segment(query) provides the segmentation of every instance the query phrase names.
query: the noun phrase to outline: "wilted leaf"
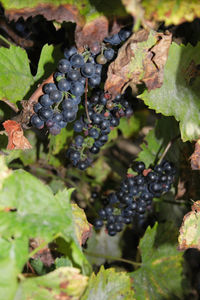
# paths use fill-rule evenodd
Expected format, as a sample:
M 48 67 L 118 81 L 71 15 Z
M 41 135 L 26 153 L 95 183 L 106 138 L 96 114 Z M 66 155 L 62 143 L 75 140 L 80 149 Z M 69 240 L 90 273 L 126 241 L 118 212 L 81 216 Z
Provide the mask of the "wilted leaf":
M 171 42 L 171 34 L 167 34 L 159 33 L 152 31 L 148 31 L 143 29 L 137 32 L 131 36 L 128 40 L 121 48 L 115 61 L 111 63 L 108 69 L 108 76 L 105 85 L 105 90 L 112 94 L 113 99 L 118 93 L 122 93 L 124 88 L 130 85 L 135 85 L 139 84 L 143 82 L 146 84 L 148 91 L 161 87 L 163 81 L 164 67 L 167 60 L 168 52 Z
M 33 148 L 27 139 L 24 135 L 23 131 L 20 124 L 15 121 L 11 120 L 8 120 L 4 122 L 3 125 L 7 134 L 8 134 L 8 141 L 7 150 L 13 150 L 20 149 L 25 150 Z
M 91 232 L 92 226 L 90 223 L 88 223 L 86 216 L 83 209 L 79 208 L 77 204 L 72 204 L 72 208 L 73 216 L 75 224 L 75 231 L 80 245 L 84 244 L 89 237 L 91 236 Z
M 80 274 L 80 270 L 75 268 L 69 267 L 61 267 L 56 270 L 46 275 L 41 276 L 36 278 L 31 278 L 23 280 L 20 284 L 15 297 L 16 300 L 25 300 L 29 299 L 36 300 L 40 299 L 41 300 L 63 300 L 68 299 L 75 300 L 79 300 L 85 289 L 87 285 L 88 278 L 85 276 Z
M 195 149 L 193 153 L 190 158 L 191 160 L 191 166 L 192 170 L 199 170 L 200 168 L 200 140 L 198 140 L 195 144 Z
M 37 0 L 29 1 L 25 0 L 19 1 L 3 0 L 2 3 L 5 8 L 5 12 L 8 18 L 11 19 L 18 20 L 21 16 L 25 19 L 39 15 L 43 15 L 48 20 L 55 20 L 60 23 L 64 22 L 73 22 L 77 24 L 75 35 L 75 40 L 79 49 L 87 45 L 92 48 L 97 43 L 102 42 L 104 38 L 108 35 L 108 24 L 110 19 L 127 16 L 127 14 L 120 0 L 111 0 L 108 2 L 96 0 L 92 1 L 86 0 L 78 1 L 72 0 L 68 1 L 64 0 L 49 0 L 41 4 L 41 1 Z
M 136 299 L 147 299 L 151 300 L 158 299 L 156 300 L 167 299 L 176 299 L 177 297 L 181 299 L 182 293 L 182 284 L 181 286 L 182 278 L 182 254 L 178 252 L 174 243 L 174 234 L 170 233 L 170 226 L 167 228 L 168 236 L 164 234 L 163 226 L 161 224 L 160 231 L 157 223 L 153 228 L 148 227 L 143 238 L 141 240 L 139 246 L 141 253 L 142 259 L 142 263 L 141 267 L 137 270 L 131 273 L 131 277 L 133 278 L 133 286 L 135 291 L 135 295 Z
M 198 139 L 200 135 L 200 120 L 199 116 L 200 104 L 200 88 L 199 90 L 200 82 L 200 70 L 199 72 L 200 58 L 199 54 L 200 50 L 200 42 L 194 47 L 189 44 L 186 46 L 173 43 L 170 48 L 167 62 L 164 71 L 164 78 L 163 85 L 157 89 L 149 91 L 144 91 L 139 97 L 144 100 L 145 104 L 148 105 L 151 109 L 155 109 L 157 113 L 161 113 L 167 116 L 174 116 L 177 121 L 180 121 L 180 128 L 182 140 L 185 141 Z
M 183 222 L 180 228 L 180 234 L 178 239 L 179 243 L 179 250 L 185 250 L 189 248 L 196 248 L 200 251 L 200 201 L 196 201 L 193 205 L 192 207 L 192 211 L 188 213 L 184 216 Z
M 112 300 L 110 299 L 117 300 L 134 300 L 134 293 L 132 289 L 131 288 L 131 280 L 128 275 L 124 272 L 115 272 L 115 270 L 111 268 L 106 270 L 102 267 L 97 275 L 93 274 L 90 278 L 89 282 L 88 287 L 81 300 L 92 300 L 96 299 L 101 300 Z

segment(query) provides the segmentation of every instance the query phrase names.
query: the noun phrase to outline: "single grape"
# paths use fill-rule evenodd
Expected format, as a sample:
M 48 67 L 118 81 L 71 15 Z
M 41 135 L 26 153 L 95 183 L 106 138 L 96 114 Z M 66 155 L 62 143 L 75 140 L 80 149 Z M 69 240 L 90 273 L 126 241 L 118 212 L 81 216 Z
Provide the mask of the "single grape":
M 65 91 L 66 92 L 70 90 L 71 85 L 69 81 L 63 78 L 63 79 L 60 80 L 57 85 L 59 90 L 61 91 Z
M 70 62 L 66 59 L 61 59 L 58 64 L 58 65 L 57 69 L 58 67 L 59 72 L 63 73 L 67 73 L 69 71 L 70 67 Z
M 94 74 L 95 72 L 95 68 L 93 64 L 91 63 L 85 63 L 81 68 L 81 72 L 83 76 L 87 78 L 91 78 Z
M 32 126 L 37 127 L 35 128 L 42 129 L 44 126 L 44 121 L 40 119 L 38 115 L 37 114 L 33 114 L 31 118 L 31 122 Z
M 79 68 L 84 64 L 84 60 L 82 55 L 78 54 L 73 54 L 70 58 L 70 63 L 72 67 Z
M 52 99 L 51 100 L 48 94 L 43 94 L 40 98 L 39 100 L 40 104 L 44 107 L 50 107 L 54 103 Z
M 84 124 L 80 121 L 76 121 L 74 124 L 74 131 L 77 132 L 81 132 L 83 129 Z
M 103 54 L 99 54 L 96 58 L 96 62 L 101 65 L 103 65 L 107 63 L 107 60 Z
M 43 86 L 43 90 L 45 94 L 49 94 L 51 91 L 56 90 L 57 90 L 57 88 L 55 84 L 53 83 L 48 83 Z
M 53 110 L 49 108 L 44 107 L 40 109 L 39 112 L 39 117 L 44 121 L 48 120 L 48 119 L 52 118 L 53 114 Z
M 75 82 L 77 81 L 71 83 L 71 88 L 70 90 L 73 95 L 78 97 L 83 95 L 84 91 L 84 85 L 79 82 Z
M 66 49 L 64 51 L 64 55 L 66 59 L 68 59 L 73 55 L 77 53 L 77 48 L 74 46 L 70 47 L 72 48 Z
M 104 51 L 104 55 L 107 60 L 112 60 L 114 56 L 115 53 L 114 50 L 115 49 L 109 48 L 105 50 Z
M 61 101 L 63 96 L 61 92 L 57 90 L 50 92 L 49 96 L 52 101 L 56 103 L 60 101 Z

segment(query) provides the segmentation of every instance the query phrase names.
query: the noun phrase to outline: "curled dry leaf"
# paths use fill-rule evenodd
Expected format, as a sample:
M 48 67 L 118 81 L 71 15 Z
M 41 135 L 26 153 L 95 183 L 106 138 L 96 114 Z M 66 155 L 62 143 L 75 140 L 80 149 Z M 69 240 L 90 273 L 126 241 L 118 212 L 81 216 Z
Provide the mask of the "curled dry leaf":
M 22 150 L 31 149 L 32 147 L 28 140 L 24 137 L 24 134 L 20 124 L 15 121 L 11 120 L 8 120 L 4 122 L 3 125 L 8 136 L 8 141 L 7 150 L 22 149 Z
M 118 56 L 114 62 L 110 64 L 108 71 L 107 78 L 105 85 L 105 90 L 112 94 L 113 99 L 117 94 L 122 93 L 125 88 L 129 86 L 133 87 L 144 82 L 149 92 L 150 90 L 161 87 L 163 82 L 164 74 L 164 67 L 166 63 L 168 55 L 169 48 L 171 43 L 172 37 L 170 33 L 165 34 L 156 32 L 152 30 L 150 31 L 143 29 L 133 34 L 128 40 L 121 48 L 119 51 Z
M 196 201 L 193 205 L 192 207 L 192 211 L 188 213 L 184 216 L 183 222 L 180 229 L 180 234 L 178 239 L 179 245 L 178 249 L 182 251 L 183 250 L 185 250 L 189 248 L 196 248 L 200 251 L 200 201 Z
M 196 142 L 195 146 L 195 150 L 191 156 L 190 158 L 191 162 L 191 166 L 192 170 L 199 170 L 200 168 L 200 139 Z
M 79 10 L 78 9 L 75 5 L 69 4 L 58 5 L 48 4 L 39 4 L 39 5 L 32 7 L 24 7 L 20 9 L 19 7 L 18 9 L 12 8 L 6 9 L 5 13 L 8 18 L 8 19 L 17 21 L 21 16 L 25 19 L 39 15 L 43 15 L 48 21 L 55 20 L 58 22 L 61 22 L 66 21 L 75 22 L 79 24 L 83 23 L 83 17 L 79 14 Z

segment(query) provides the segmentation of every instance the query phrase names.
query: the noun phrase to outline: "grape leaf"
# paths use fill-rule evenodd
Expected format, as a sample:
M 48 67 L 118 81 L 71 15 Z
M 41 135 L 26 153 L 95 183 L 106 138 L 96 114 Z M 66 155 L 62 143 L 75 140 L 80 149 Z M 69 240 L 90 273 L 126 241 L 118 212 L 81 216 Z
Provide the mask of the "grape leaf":
M 184 216 L 183 222 L 180 229 L 180 234 L 178 239 L 179 243 L 179 250 L 185 250 L 189 248 L 196 248 L 200 251 L 200 239 L 199 241 L 200 233 L 200 201 L 196 201 L 192 207 L 192 211 L 188 213 Z
M 149 91 L 161 87 L 163 82 L 164 72 L 164 67 L 167 60 L 168 52 L 171 42 L 172 37 L 170 33 L 165 34 L 158 32 L 142 29 L 133 34 L 123 45 L 119 50 L 117 58 L 109 65 L 106 82 L 105 83 L 104 89 L 109 92 L 114 99 L 118 93 L 122 93 L 129 85 L 134 89 L 136 85 L 144 82 L 146 86 Z
M 76 265 L 81 267 L 84 273 L 90 273 L 90 266 L 82 252 L 78 240 L 79 236 L 77 235 L 78 229 L 75 222 L 76 218 L 76 213 L 73 217 L 73 212 L 70 203 L 70 197 L 73 190 L 72 189 L 60 191 L 54 196 L 50 188 L 42 183 L 42 182 L 30 174 L 22 170 L 11 171 L 7 169 L 3 162 L 3 158 L 1 156 L 0 165 L 1 163 L 0 176 L 0 228 L 1 238 L 9 240 L 11 242 L 20 239 L 24 241 L 24 244 L 17 248 L 18 256 L 12 258 L 18 265 L 18 259 L 21 263 L 18 272 L 22 271 L 24 265 L 28 259 L 28 242 L 30 238 L 38 237 L 42 239 L 47 243 L 53 240 L 57 237 L 64 240 L 73 253 L 71 253 L 72 260 Z M 6 251 L 7 259 L 9 261 L 9 251 Z M 19 255 L 20 250 L 23 254 L 23 257 Z M 84 223 L 86 227 L 87 222 L 85 219 Z M 3 288 L 7 289 L 6 284 Z M 2 275 L 0 271 L 0 278 Z M 73 209 L 76 212 L 76 208 Z
M 99 266 L 105 263 L 106 259 L 108 261 L 110 260 L 105 258 L 102 256 L 105 256 L 110 257 L 108 256 L 117 257 L 121 257 L 122 253 L 120 246 L 121 235 L 120 233 L 115 236 L 111 239 L 104 228 L 103 227 L 99 233 L 96 233 L 93 229 L 92 235 L 89 239 L 87 243 L 87 251 L 89 254 L 86 253 L 86 256 L 91 264 L 94 264 Z M 101 256 L 103 257 L 99 257 L 98 258 L 98 254 Z M 97 254 L 97 256 L 94 255 Z
M 139 161 L 143 161 L 147 167 L 155 163 L 159 159 L 166 147 L 168 143 L 174 139 L 174 138 L 178 137 L 179 133 L 178 123 L 176 122 L 174 118 L 170 117 L 163 117 L 157 121 L 154 129 L 150 130 L 141 146 L 140 146 L 142 150 L 139 153 L 137 159 Z M 179 152 L 181 145 L 180 141 L 175 141 L 171 146 L 165 158 L 176 163 L 179 157 Z
M 200 2 L 197 0 L 186 1 L 184 0 L 179 1 L 175 0 L 170 0 L 166 1 L 152 0 L 143 0 L 142 2 L 142 6 L 145 10 L 145 14 L 144 15 L 145 19 L 152 20 L 152 16 L 155 21 L 159 22 L 161 21 L 165 21 L 165 25 L 168 26 L 172 24 L 178 25 L 184 22 L 191 22 L 196 18 L 200 17 Z
M 156 110 L 157 112 L 167 116 L 174 116 L 177 121 L 180 121 L 180 126 L 181 136 L 183 141 L 198 139 L 200 134 L 200 121 L 199 114 L 200 104 L 199 100 L 200 96 L 200 91 L 199 87 L 200 83 L 200 74 L 198 69 L 200 62 L 199 52 L 200 50 L 200 42 L 194 47 L 189 44 L 186 46 L 173 43 L 170 48 L 168 59 L 164 71 L 164 78 L 163 85 L 158 89 L 153 90 L 149 92 L 145 91 L 139 96 L 149 107 Z
M 30 88 L 30 87 L 34 82 L 34 80 L 30 70 L 29 62 L 27 54 L 25 50 L 19 47 L 13 46 L 11 44 L 10 48 L 6 48 L 2 47 L 0 49 L 0 54 L 1 58 L 0 65 L 1 72 L 0 73 L 0 98 L 4 98 L 9 99 L 10 102 L 15 103 L 23 98 L 26 94 Z
M 25 262 L 24 260 L 28 255 L 28 240 L 21 238 L 17 238 L 8 240 L 7 238 L 2 238 L 1 236 L 0 241 L 0 250 L 1 248 L 0 257 L 0 299 L 5 299 L 5 295 L 7 300 L 13 300 L 14 298 L 18 283 L 16 278 L 23 268 Z
M 79 269 L 74 268 L 70 267 L 61 267 L 56 270 L 46 275 L 34 278 L 29 278 L 22 281 L 19 286 L 15 298 L 17 300 L 25 300 L 29 299 L 36 300 L 45 300 L 66 299 L 79 300 L 85 289 L 87 284 L 88 278 L 85 276 L 81 275 Z
M 173 24 L 177 25 L 187 21 L 192 22 L 196 18 L 200 17 L 200 4 L 198 0 L 187 1 L 183 0 L 178 1 L 176 0 L 158 1 L 160 0 L 144 0 L 140 1 L 130 0 L 122 0 L 122 2 L 126 8 L 127 12 L 133 15 L 134 18 L 138 18 L 140 21 L 144 19 L 144 20 L 152 22 L 163 22 L 164 20 L 166 26 Z
M 108 300 L 112 299 L 119 300 L 126 300 L 135 299 L 133 290 L 131 288 L 131 281 L 128 275 L 124 272 L 117 272 L 112 268 L 105 270 L 103 266 L 102 266 L 98 274 L 97 275 L 93 274 L 90 278 L 89 282 L 88 287 L 81 300 L 92 300 L 96 299 L 101 300 Z
M 131 278 L 133 278 L 133 286 L 135 291 L 135 295 L 136 299 L 147 299 L 151 300 L 156 299 L 174 299 L 177 297 L 181 298 L 182 292 L 182 288 L 181 284 L 182 278 L 182 254 L 178 252 L 174 243 L 174 237 L 176 240 L 176 236 L 174 236 L 174 232 L 170 234 L 170 225 L 168 228 L 168 235 L 166 236 L 162 225 L 155 224 L 153 228 L 148 227 L 143 238 L 141 240 L 139 246 L 141 252 L 142 260 L 142 264 L 140 268 L 134 272 L 130 273 Z

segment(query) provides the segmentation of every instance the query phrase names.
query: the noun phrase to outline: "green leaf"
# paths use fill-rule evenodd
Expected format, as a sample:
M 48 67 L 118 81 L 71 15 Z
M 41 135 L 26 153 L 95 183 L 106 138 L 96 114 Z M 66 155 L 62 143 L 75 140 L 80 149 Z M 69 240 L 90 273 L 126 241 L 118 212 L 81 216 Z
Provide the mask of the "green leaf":
M 34 278 L 25 279 L 20 284 L 15 297 L 15 300 L 25 300 L 29 299 L 36 300 L 51 300 L 60 299 L 61 294 L 64 300 L 65 299 L 79 300 L 84 291 L 86 287 L 88 278 L 85 276 L 81 275 L 79 270 L 71 267 L 62 267 L 46 275 Z
M 141 252 L 142 260 L 142 264 L 140 268 L 130 274 L 133 279 L 133 286 L 135 291 L 135 295 L 136 299 L 147 299 L 151 300 L 158 299 L 176 299 L 176 297 L 182 298 L 182 288 L 181 284 L 182 280 L 182 254 L 176 250 L 177 248 L 174 242 L 178 239 L 172 230 L 172 226 L 164 227 L 157 224 L 152 228 L 148 227 L 143 238 L 141 240 L 139 246 Z M 165 235 L 166 228 L 169 235 Z
M 72 267 L 72 263 L 69 258 L 62 257 L 58 258 L 58 256 L 55 261 L 55 263 L 56 269 L 62 267 Z
M 42 261 L 40 260 L 42 259 L 37 258 L 39 259 L 34 259 L 30 261 L 31 265 L 38 275 L 43 275 L 47 273 L 44 267 L 44 265 Z
M 43 80 L 45 73 L 47 76 L 55 72 L 55 63 L 57 63 L 58 59 L 62 56 L 62 52 L 60 51 L 60 47 L 55 47 L 52 45 L 47 45 L 46 43 L 42 49 L 40 56 L 40 59 L 38 65 L 37 73 L 34 77 L 34 81 L 38 81 L 38 80 L 42 81 L 42 78 Z
M 23 268 L 24 264 L 25 264 L 28 253 L 28 240 L 19 238 L 13 239 L 9 239 L 0 237 L 0 250 L 1 248 L 0 257 L 0 299 L 4 299 L 6 295 L 6 300 L 13 300 L 14 298 L 18 283 L 17 282 L 17 277 Z
M 149 92 L 145 90 L 140 97 L 150 108 L 155 109 L 157 113 L 161 113 L 166 116 L 174 116 L 177 121 L 180 121 L 180 128 L 182 140 L 185 141 L 198 139 L 200 135 L 200 120 L 199 116 L 200 104 L 199 100 L 200 96 L 200 91 L 199 87 L 200 83 L 200 78 L 198 68 L 199 63 L 200 65 L 200 58 L 199 54 L 200 50 L 200 42 L 194 47 L 189 44 L 186 46 L 173 43 L 170 48 L 168 59 L 164 71 L 164 81 L 161 87 Z
M 66 145 L 68 141 L 68 139 L 72 137 L 74 132 L 72 128 L 63 128 L 60 133 L 61 134 L 55 135 L 57 136 L 49 135 L 50 144 L 49 142 L 49 152 L 51 155 L 55 155 L 59 153 L 64 147 L 64 145 Z
M 178 137 L 179 133 L 178 123 L 176 122 L 174 118 L 170 117 L 164 117 L 164 116 L 157 120 L 154 129 L 150 130 L 141 146 L 140 146 L 142 150 L 139 153 L 137 159 L 139 161 L 143 161 L 147 168 L 152 164 L 154 164 L 159 159 L 169 142 L 171 141 L 173 142 L 171 146 L 165 157 L 167 159 L 176 163 L 178 162 L 180 149 L 182 145 L 178 138 L 173 143 L 174 138 Z
M 168 26 L 172 24 L 178 25 L 184 22 L 192 22 L 195 18 L 200 17 L 200 4 L 198 0 L 194 0 L 188 1 L 182 0 L 176 1 L 178 0 L 170 0 L 166 1 L 152 0 L 143 0 L 142 3 L 142 7 L 144 8 L 145 12 L 145 18 L 152 21 L 152 16 L 156 22 L 165 21 L 165 25 Z
M 117 272 L 112 268 L 105 270 L 103 266 L 102 266 L 98 274 L 97 275 L 93 274 L 90 278 L 89 282 L 88 287 L 81 300 L 92 300 L 96 299 L 101 300 L 108 300 L 112 299 L 119 300 L 126 300 L 135 299 L 133 290 L 131 288 L 131 281 L 128 275 L 124 272 Z
M 105 228 L 101 228 L 103 229 L 97 234 L 93 229 L 92 234 L 87 243 L 87 252 L 90 254 L 85 253 L 88 259 L 91 264 L 94 264 L 99 266 L 105 263 L 106 260 L 109 261 L 109 259 L 103 258 L 107 256 L 107 257 L 111 256 L 120 258 L 122 254 L 122 251 L 120 247 L 121 235 L 120 233 L 113 237 L 112 238 L 106 233 Z M 97 257 L 99 253 L 99 256 L 102 255 L 102 257 Z M 97 254 L 97 256 L 94 255 Z
M 34 83 L 33 77 L 30 70 L 29 61 L 27 54 L 25 50 L 19 47 L 13 46 L 11 44 L 10 48 L 6 48 L 2 47 L 0 49 L 0 54 L 1 58 L 0 65 L 1 72 L 0 73 L 0 98 L 7 98 L 10 102 L 15 103 L 19 100 L 22 100 L 29 90 L 30 86 Z
M 120 129 L 121 130 L 124 137 L 127 138 L 131 137 L 134 133 L 138 132 L 140 128 L 140 120 L 136 116 L 132 116 L 129 118 L 121 118 L 120 123 L 118 127 L 118 129 Z

